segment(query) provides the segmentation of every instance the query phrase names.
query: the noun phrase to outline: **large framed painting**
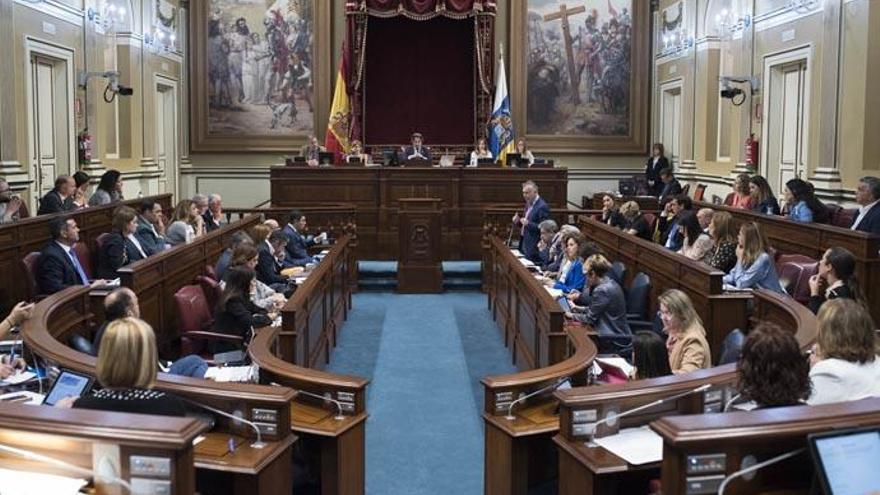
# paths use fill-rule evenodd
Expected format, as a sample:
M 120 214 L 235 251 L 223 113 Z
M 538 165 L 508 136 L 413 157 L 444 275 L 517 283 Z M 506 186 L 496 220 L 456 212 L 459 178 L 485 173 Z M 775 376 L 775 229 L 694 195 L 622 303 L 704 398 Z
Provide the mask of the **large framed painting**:
M 329 109 L 332 62 L 330 31 L 330 3 L 325 0 L 201 0 L 191 3 L 190 31 L 191 147 L 194 152 L 237 152 L 269 151 L 290 152 L 299 149 L 309 136 L 325 128 Z
M 648 144 L 650 77 L 650 2 L 642 0 L 511 0 L 511 81 L 515 118 L 520 134 L 525 134 L 531 148 L 541 152 L 557 153 L 638 154 L 646 152 Z

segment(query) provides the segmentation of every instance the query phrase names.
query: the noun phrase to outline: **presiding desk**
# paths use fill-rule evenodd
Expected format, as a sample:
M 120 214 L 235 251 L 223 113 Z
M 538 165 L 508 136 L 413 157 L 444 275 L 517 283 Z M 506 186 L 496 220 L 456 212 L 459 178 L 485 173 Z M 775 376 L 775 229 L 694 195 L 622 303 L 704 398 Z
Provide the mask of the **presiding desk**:
M 349 203 L 357 206 L 358 244 L 358 258 L 363 259 L 398 260 L 398 227 L 399 199 L 404 198 L 439 198 L 443 200 L 443 259 L 481 259 L 481 248 L 483 208 L 493 205 L 522 208 L 521 184 L 527 180 L 536 181 L 541 195 L 552 208 L 565 208 L 568 190 L 568 171 L 564 168 L 532 169 L 447 167 L 413 168 L 367 167 L 345 166 L 328 168 L 306 167 L 272 167 L 271 172 L 271 203 L 273 208 L 287 208 L 323 205 L 329 203 Z
M 727 294 L 722 289 L 724 272 L 715 269 L 701 262 L 693 260 L 669 250 L 662 246 L 645 240 L 586 216 L 580 216 L 577 225 L 585 236 L 599 245 L 611 261 L 619 261 L 627 265 L 627 276 L 631 277 L 640 271 L 645 273 L 651 278 L 651 293 L 649 297 L 650 316 L 656 308 L 658 296 L 668 289 L 681 289 L 689 295 L 707 331 L 707 339 L 713 354 L 713 362 L 717 361 L 723 340 L 732 329 L 745 329 L 748 325 L 746 304 L 751 298 L 751 294 L 735 293 Z
M 157 201 L 167 213 L 172 207 L 172 198 L 169 193 L 145 198 L 135 199 L 103 206 L 83 208 L 72 212 L 40 216 L 27 218 L 15 223 L 0 225 L 0 314 L 6 315 L 13 305 L 26 297 L 26 276 L 21 266 L 21 260 L 30 252 L 41 251 L 51 239 L 49 224 L 51 220 L 60 216 L 68 215 L 75 220 L 80 230 L 80 242 L 89 247 L 91 253 L 95 253 L 94 242 L 99 235 L 110 231 L 113 213 L 119 206 L 124 205 L 137 209 L 143 200 L 150 199 Z
M 219 415 L 215 416 L 215 426 L 194 449 L 194 459 L 200 492 L 215 494 L 266 494 L 289 493 L 292 487 L 291 454 L 296 437 L 291 432 L 291 406 L 297 392 L 286 387 L 236 383 L 221 383 L 160 373 L 155 388 L 195 402 L 212 407 L 257 423 L 265 446 L 261 448 L 254 447 L 255 433 L 250 426 Z M 22 333 L 26 347 L 48 364 L 95 376 L 96 359 L 66 346 L 63 342 L 67 342 L 72 333 L 88 334 L 95 310 L 94 306 L 102 302 L 90 297 L 88 286 L 67 288 L 37 303 L 33 317 L 22 325 Z M 234 450 L 229 448 L 230 442 L 235 446 Z
M 827 249 L 837 246 L 843 247 L 852 252 L 856 260 L 856 274 L 869 302 L 868 306 L 875 321 L 880 321 L 880 237 L 863 232 L 824 224 L 796 222 L 780 216 L 767 215 L 741 209 L 701 202 L 694 202 L 694 208 L 709 208 L 719 211 L 725 211 L 731 214 L 736 228 L 744 222 L 755 222 L 759 224 L 762 232 L 768 239 L 772 247 L 780 254 L 800 254 L 819 260 Z
M 689 415 L 720 412 L 736 394 L 737 371 L 735 363 L 683 374 L 612 384 L 574 388 L 554 392 L 561 405 L 559 434 L 553 438 L 559 453 L 559 494 L 564 495 L 645 493 L 647 481 L 658 477 L 661 463 L 634 465 L 600 446 L 588 444 L 593 431 L 598 430 L 600 436 L 615 433 L 618 428 L 631 428 L 643 426 L 658 418 L 679 414 Z M 807 349 L 814 343 L 817 333 L 815 315 L 794 300 L 766 290 L 756 290 L 754 294 L 754 311 L 752 315 L 755 320 L 772 322 L 793 333 L 802 349 Z M 594 426 L 597 421 L 662 399 L 668 401 L 620 418 L 614 428 Z M 673 397 L 706 385 L 708 390 L 673 399 Z M 681 489 L 668 490 L 664 487 L 664 493 L 685 493 Z M 664 451 L 663 466 L 667 462 Z
M 352 286 L 347 280 L 352 264 L 356 265 L 352 236 L 347 234 L 338 238 L 325 257 L 298 288 L 282 310 L 282 327 L 265 327 L 258 332 L 248 350 L 253 362 L 260 367 L 261 380 L 265 383 L 276 383 L 298 391 L 291 413 L 291 429 L 300 439 L 302 450 L 310 454 L 307 460 L 320 475 L 321 495 L 362 495 L 365 491 L 365 460 L 366 390 L 369 381 L 361 377 L 341 375 L 317 370 L 325 365 L 336 342 L 339 329 L 345 320 L 351 305 Z
M 500 239 L 493 237 L 488 238 L 488 263 L 483 264 L 489 307 L 511 353 L 513 362 L 523 371 L 510 375 L 485 377 L 482 381 L 484 388 L 485 455 L 484 490 L 485 494 L 524 495 L 533 486 L 553 477 L 555 453 L 550 438 L 559 428 L 557 403 L 550 392 L 567 378 L 573 386 L 587 384 L 587 372 L 596 354 L 596 348 L 589 336 L 589 329 L 578 324 L 565 325 L 563 312 L 557 303 Z
M 195 493 L 194 440 L 209 427 L 206 423 L 194 418 L 171 418 L 163 416 L 137 415 L 79 409 L 65 409 L 43 406 L 0 403 L 0 446 L 15 448 L 63 462 L 78 468 L 94 472 L 108 465 L 113 465 L 117 477 L 130 485 L 134 493 L 164 493 L 170 495 L 191 495 Z M 120 484 L 44 462 L 29 460 L 4 450 L 0 452 L 0 468 L 25 473 L 51 474 L 86 480 L 101 493 L 129 493 L 120 489 Z M 164 465 L 166 469 L 150 470 L 151 466 Z M 46 487 L 31 486 L 40 490 Z

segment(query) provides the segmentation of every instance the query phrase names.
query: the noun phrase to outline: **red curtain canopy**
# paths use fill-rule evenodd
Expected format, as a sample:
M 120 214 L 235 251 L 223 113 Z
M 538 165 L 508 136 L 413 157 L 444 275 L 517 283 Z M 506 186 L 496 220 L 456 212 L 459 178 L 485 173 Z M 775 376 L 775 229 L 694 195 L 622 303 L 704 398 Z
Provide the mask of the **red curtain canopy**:
M 367 11 L 370 15 L 385 17 L 400 15 L 418 19 L 425 19 L 441 15 L 451 17 L 462 17 L 478 13 L 496 13 L 496 0 L 349 0 L 346 5 L 347 12 Z

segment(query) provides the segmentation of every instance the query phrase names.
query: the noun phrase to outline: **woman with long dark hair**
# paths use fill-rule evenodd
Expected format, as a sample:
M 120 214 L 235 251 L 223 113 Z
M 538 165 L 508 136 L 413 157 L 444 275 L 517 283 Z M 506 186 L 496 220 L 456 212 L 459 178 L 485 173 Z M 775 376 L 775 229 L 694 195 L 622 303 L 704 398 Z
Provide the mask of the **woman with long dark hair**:
M 796 178 L 788 181 L 785 186 L 784 191 L 784 198 L 789 208 L 788 216 L 791 220 L 802 222 L 829 223 L 829 214 L 826 207 L 815 197 L 812 185 L 805 181 Z
M 635 369 L 635 378 L 640 379 L 645 379 L 658 377 L 672 374 L 669 364 L 668 352 L 664 340 L 656 333 L 649 331 L 638 331 L 633 336 L 633 365 Z
M 213 328 L 215 332 L 239 336 L 244 338 L 245 344 L 249 341 L 255 323 L 254 315 L 259 314 L 266 315 L 266 312 L 252 302 L 252 297 L 256 290 L 256 275 L 255 271 L 246 266 L 229 267 L 226 273 L 225 286 L 216 307 Z M 217 353 L 237 349 L 238 347 L 232 344 L 223 342 L 213 342 L 212 352 Z
M 791 406 L 802 404 L 810 395 L 812 389 L 809 374 L 809 363 L 791 332 L 785 331 L 775 324 L 762 321 L 749 334 L 743 346 L 738 365 L 739 382 L 738 387 L 740 393 L 745 400 L 753 401 L 760 408 Z
M 750 208 L 754 211 L 770 215 L 779 215 L 780 211 L 779 204 L 768 182 L 763 176 L 755 175 L 749 179 L 749 193 L 752 199 Z
M 649 193 L 659 197 L 663 190 L 664 184 L 661 179 L 659 174 L 661 170 L 671 167 L 669 161 L 665 155 L 665 148 L 663 144 L 658 142 L 652 146 L 652 154 L 648 159 L 646 163 L 646 169 L 645 174 L 649 189 Z
M 684 212 L 679 223 L 680 229 L 684 234 L 684 238 L 682 247 L 678 253 L 697 261 L 708 262 L 712 252 L 713 246 L 713 242 L 709 235 L 704 232 L 695 213 L 691 211 Z
M 89 206 L 99 206 L 123 200 L 122 189 L 123 182 L 119 170 L 109 170 L 101 176 L 100 181 L 95 192 L 88 201 Z
M 836 246 L 827 250 L 818 264 L 818 273 L 810 278 L 809 282 L 811 293 L 809 307 L 814 313 L 818 313 L 821 306 L 828 300 L 840 298 L 852 299 L 868 307 L 864 293 L 858 282 L 855 271 L 856 263 L 854 255 L 845 248 Z

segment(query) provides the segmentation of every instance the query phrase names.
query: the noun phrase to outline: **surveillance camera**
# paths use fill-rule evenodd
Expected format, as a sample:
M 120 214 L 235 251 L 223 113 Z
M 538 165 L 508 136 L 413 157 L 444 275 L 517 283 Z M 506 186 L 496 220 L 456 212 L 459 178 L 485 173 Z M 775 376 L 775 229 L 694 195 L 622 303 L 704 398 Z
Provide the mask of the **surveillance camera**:
M 721 98 L 728 99 L 732 99 L 744 93 L 742 89 L 738 88 L 728 88 L 721 89 L 720 94 Z

